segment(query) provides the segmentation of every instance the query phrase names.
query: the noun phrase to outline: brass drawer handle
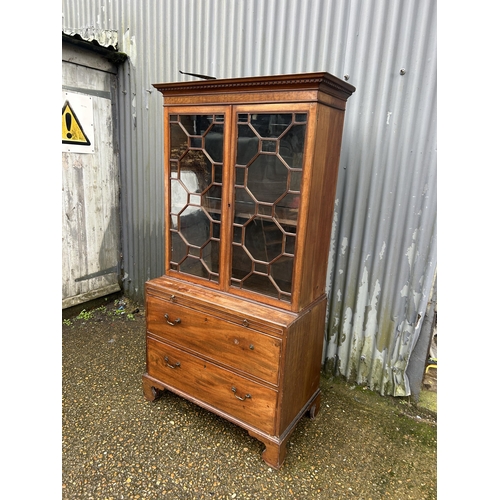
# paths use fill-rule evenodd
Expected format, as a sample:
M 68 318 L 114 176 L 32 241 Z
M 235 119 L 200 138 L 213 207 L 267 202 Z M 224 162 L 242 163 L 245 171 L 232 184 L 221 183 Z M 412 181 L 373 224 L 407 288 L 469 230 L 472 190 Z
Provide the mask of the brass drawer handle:
M 168 324 L 172 326 L 176 326 L 175 325 L 180 323 L 182 321 L 180 320 L 182 319 L 178 318 L 172 322 L 168 320 L 169 316 L 170 315 L 166 314 L 164 316 Z
M 243 401 L 247 398 L 251 398 L 251 394 L 246 394 L 245 397 L 241 397 L 236 394 L 237 389 L 233 386 L 232 389 L 231 389 L 237 399 Z
M 180 362 L 175 363 L 175 365 L 171 365 L 169 362 L 169 358 L 166 356 L 165 355 L 164 360 L 168 367 L 174 369 L 180 367 Z

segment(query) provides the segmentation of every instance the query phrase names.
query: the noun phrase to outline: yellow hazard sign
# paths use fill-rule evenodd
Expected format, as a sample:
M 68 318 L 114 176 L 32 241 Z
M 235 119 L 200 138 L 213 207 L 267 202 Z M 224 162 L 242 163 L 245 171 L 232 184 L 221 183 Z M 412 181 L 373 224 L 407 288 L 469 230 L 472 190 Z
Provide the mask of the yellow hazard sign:
M 66 101 L 63 106 L 62 111 L 62 144 L 68 144 L 83 145 L 88 146 L 91 144 L 89 138 L 85 133 L 79 120 L 68 101 Z

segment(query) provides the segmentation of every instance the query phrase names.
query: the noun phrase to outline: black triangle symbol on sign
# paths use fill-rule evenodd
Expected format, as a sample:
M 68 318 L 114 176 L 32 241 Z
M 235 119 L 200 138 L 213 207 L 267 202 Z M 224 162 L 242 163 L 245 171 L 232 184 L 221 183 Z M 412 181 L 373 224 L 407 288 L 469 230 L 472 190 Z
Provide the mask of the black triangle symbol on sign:
M 81 145 L 90 146 L 90 141 L 84 131 L 76 115 L 70 105 L 68 101 L 66 101 L 62 109 L 62 143 L 64 144 Z

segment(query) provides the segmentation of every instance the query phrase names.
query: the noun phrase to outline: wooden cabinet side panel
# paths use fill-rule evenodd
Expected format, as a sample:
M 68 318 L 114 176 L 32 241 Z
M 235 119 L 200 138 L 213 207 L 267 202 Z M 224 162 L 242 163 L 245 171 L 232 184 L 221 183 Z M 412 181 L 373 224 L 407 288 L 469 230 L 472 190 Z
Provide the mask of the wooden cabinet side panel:
M 284 432 L 297 415 L 319 388 L 324 334 L 326 306 L 326 295 L 320 301 L 315 303 L 311 308 L 306 309 L 295 323 L 291 325 L 287 334 L 284 348 L 285 352 L 281 392 L 280 411 L 277 433 L 279 435 Z
M 317 133 L 312 162 L 312 169 L 310 181 L 311 201 L 308 208 L 304 242 L 302 250 L 303 254 L 302 265 L 298 271 L 300 288 L 298 310 L 302 309 L 315 300 L 325 292 L 326 279 L 336 190 L 344 116 L 344 112 L 336 109 L 324 106 L 319 106 L 318 113 Z

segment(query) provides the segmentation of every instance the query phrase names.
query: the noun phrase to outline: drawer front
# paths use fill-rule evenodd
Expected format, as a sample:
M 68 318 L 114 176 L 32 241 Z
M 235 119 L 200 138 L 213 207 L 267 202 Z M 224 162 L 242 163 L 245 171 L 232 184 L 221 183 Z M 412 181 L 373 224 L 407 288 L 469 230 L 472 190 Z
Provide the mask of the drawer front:
M 147 296 L 147 328 L 149 332 L 178 345 L 195 352 L 206 358 L 244 372 L 277 386 L 281 349 L 281 340 L 206 313 L 172 303 L 167 302 L 155 297 Z
M 147 352 L 148 374 L 153 377 L 201 401 L 219 409 L 246 423 L 262 430 L 270 434 L 274 434 L 274 428 L 277 399 L 277 392 L 197 357 L 153 339 L 147 338 Z

